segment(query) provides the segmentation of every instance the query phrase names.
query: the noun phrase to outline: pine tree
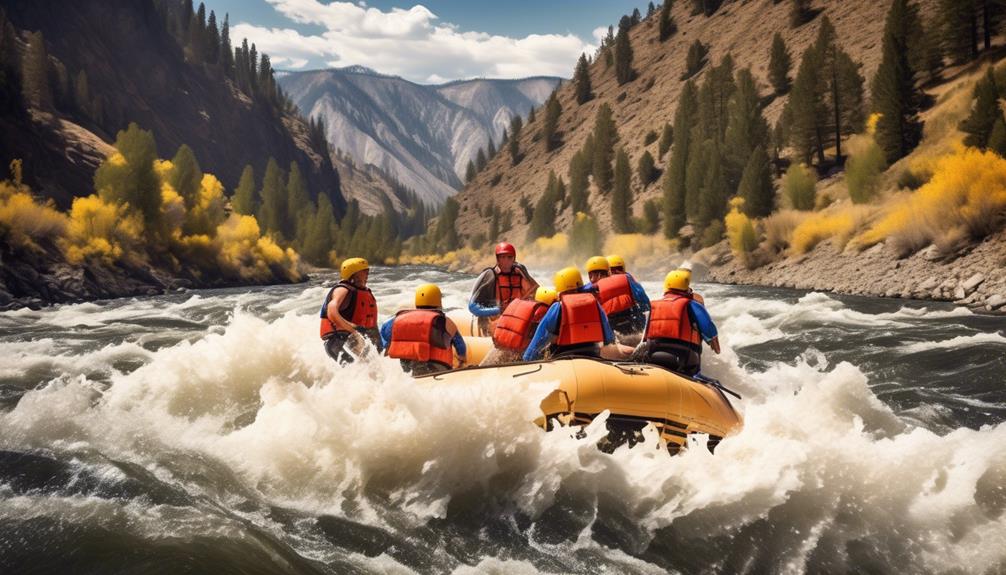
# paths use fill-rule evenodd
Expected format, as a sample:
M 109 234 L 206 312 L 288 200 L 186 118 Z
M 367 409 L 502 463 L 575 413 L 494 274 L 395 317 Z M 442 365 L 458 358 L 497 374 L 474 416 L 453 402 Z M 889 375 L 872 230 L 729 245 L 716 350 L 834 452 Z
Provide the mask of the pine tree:
M 536 116 L 535 108 L 532 106 L 528 112 L 528 116 L 527 123 L 530 124 L 534 123 Z
M 556 190 L 557 180 L 554 172 L 550 172 L 546 189 L 535 205 L 530 221 L 527 238 L 529 242 L 541 237 L 549 236 L 555 225 L 556 211 Z
M 978 54 L 978 17 L 974 0 L 940 0 L 938 9 L 939 13 L 939 19 L 943 24 L 943 40 L 944 50 L 954 63 L 963 63 L 975 59 Z M 904 8 L 899 8 L 899 16 L 901 16 L 900 10 Z
M 614 157 L 614 146 L 618 138 L 616 126 L 613 117 L 612 109 L 607 103 L 603 103 L 599 108 L 595 118 L 594 136 L 593 173 L 595 183 L 600 190 L 605 193 L 611 190 L 612 180 L 612 168 L 611 164 Z
M 995 121 L 988 142 L 987 149 L 996 153 L 1001 157 L 1006 157 L 1006 123 L 1001 115 Z
M 25 54 L 22 75 L 24 95 L 24 100 L 34 108 L 42 110 L 51 110 L 53 103 L 53 96 L 49 81 L 48 54 L 46 49 L 44 37 L 41 31 L 37 31 L 28 34 L 28 44 Z
M 234 57 L 233 50 L 230 39 L 229 28 L 229 14 L 225 14 L 225 18 L 220 35 L 219 63 L 227 77 L 234 78 Z
M 128 206 L 143 216 L 148 243 L 152 245 L 161 206 L 161 191 L 158 177 L 154 169 L 154 162 L 158 157 L 155 141 L 152 132 L 143 130 L 135 123 L 130 123 L 126 130 L 118 132 L 114 146 L 125 161 L 121 164 L 109 160 L 100 165 L 95 174 L 95 188 L 104 201 Z
M 754 78 L 749 69 L 738 71 L 736 84 L 737 88 L 729 104 L 724 148 L 725 174 L 731 191 L 739 184 L 743 172 L 755 148 L 761 146 L 768 139 L 768 125 L 762 114 L 761 104 Z
M 249 215 L 254 215 L 258 209 L 258 202 L 256 186 L 254 178 L 254 171 L 251 165 L 246 165 L 243 170 L 237 187 L 232 198 L 231 203 L 233 211 L 240 214 Z
M 710 138 L 700 142 L 696 141 L 696 149 L 689 156 L 685 176 L 685 199 L 684 208 L 686 216 L 690 220 L 697 221 L 700 215 L 704 185 L 709 174 L 709 164 L 715 160 L 716 142 Z M 698 225 L 699 229 L 705 225 Z
M 475 164 L 475 168 L 478 173 L 484 170 L 487 164 L 487 159 L 485 153 L 481 147 L 477 153 Z
M 329 265 L 328 256 L 330 251 L 335 248 L 335 240 L 338 230 L 334 214 L 334 209 L 330 200 L 325 194 L 319 194 L 316 211 L 310 221 L 308 229 L 302 242 L 301 253 L 305 260 L 315 265 L 322 266 Z
M 661 42 L 665 41 L 671 37 L 676 31 L 676 25 L 672 16 L 671 13 L 672 0 L 664 0 L 663 4 L 662 4 L 658 23 L 659 33 L 659 38 Z
M 216 19 L 215 12 L 211 10 L 209 14 L 206 33 L 204 40 L 205 44 L 204 52 L 208 63 L 217 63 L 219 58 L 220 44 L 220 34 Z
M 634 27 L 640 23 L 642 19 L 641 14 L 638 8 L 634 8 L 630 18 L 629 19 L 630 27 Z
M 616 155 L 614 175 L 614 187 L 611 196 L 611 203 L 612 225 L 616 233 L 631 233 L 631 212 L 630 208 L 631 198 L 631 173 L 629 156 L 621 146 Z
M 907 28 L 907 0 L 894 0 L 886 18 L 883 40 L 882 59 L 873 79 L 871 92 L 873 111 L 881 114 L 877 124 L 875 138 L 884 152 L 888 166 L 907 154 L 920 142 L 922 129 L 918 118 L 920 99 L 907 58 L 907 37 L 913 32 Z
M 582 150 L 576 152 L 570 160 L 569 171 L 569 194 L 570 202 L 574 214 L 580 212 L 586 212 L 588 209 L 587 196 L 589 184 L 590 165 Z
M 699 134 L 702 139 L 711 139 L 720 144 L 725 136 L 728 120 L 728 105 L 737 89 L 734 79 L 732 55 L 728 54 L 723 57 L 720 63 L 709 71 L 698 93 L 699 107 L 699 117 L 698 124 Z
M 284 192 L 284 176 L 275 159 L 270 157 L 268 161 L 262 182 L 262 189 L 260 193 L 261 203 L 258 215 L 259 224 L 265 230 L 282 236 L 286 215 L 287 204 Z
M 690 45 L 686 58 L 686 70 L 680 79 L 686 80 L 698 73 L 706 63 L 706 56 L 708 48 L 697 39 Z
M 671 124 L 665 122 L 661 134 L 658 146 L 658 157 L 662 159 L 667 152 L 670 149 L 673 142 L 673 129 Z
M 184 201 L 187 210 L 191 211 L 199 203 L 199 195 L 203 174 L 192 150 L 189 146 L 182 144 L 172 159 L 172 169 L 168 178 L 168 182 Z
M 640 231 L 645 234 L 651 235 L 656 233 L 659 229 L 660 225 L 660 208 L 657 201 L 652 199 L 644 203 L 643 227 Z
M 447 251 L 454 251 L 461 247 L 461 242 L 456 230 L 456 221 L 459 215 L 460 207 L 457 201 L 453 198 L 448 198 L 445 202 L 440 214 L 436 230 L 437 243 L 440 250 Z
M 959 129 L 967 135 L 964 140 L 964 145 L 983 149 L 987 147 L 995 122 L 1002 118 L 1002 112 L 999 106 L 999 94 L 993 73 L 993 69 L 989 66 L 984 77 L 975 85 L 974 94 L 975 102 L 968 117 L 959 124 Z
M 722 220 L 726 212 L 726 201 L 729 195 L 727 184 L 722 168 L 723 163 L 715 143 L 707 141 L 704 147 L 706 151 L 706 171 L 703 180 L 697 213 L 697 228 L 704 230 L 712 223 Z
M 487 158 L 491 159 L 496 156 L 497 151 L 491 134 L 488 141 L 487 154 Z
M 522 158 L 522 155 L 519 146 L 519 138 L 522 127 L 522 121 L 520 115 L 515 115 L 511 121 L 511 132 L 508 144 L 512 165 L 516 166 Z
M 656 179 L 657 174 L 653 157 L 648 150 L 644 150 L 643 154 L 640 157 L 637 167 L 637 171 L 640 181 L 645 188 Z
M 633 53 L 630 42 L 629 33 L 631 26 L 631 22 L 629 18 L 623 16 L 619 24 L 619 30 L 615 42 L 614 50 L 615 68 L 616 79 L 619 85 L 625 84 L 633 80 L 635 76 L 635 72 L 632 67 L 633 57 Z
M 301 241 L 306 234 L 314 206 L 311 201 L 306 184 L 299 166 L 296 161 L 291 161 L 286 186 L 286 216 L 284 224 L 284 233 L 287 238 L 296 238 Z
M 863 108 L 863 80 L 858 71 L 858 67 L 847 54 L 837 45 L 834 28 L 826 16 L 822 20 L 814 50 L 820 59 L 821 71 L 819 78 L 824 84 L 818 89 L 823 90 L 827 107 L 831 115 L 830 127 L 832 131 L 830 142 L 836 146 L 836 158 L 842 158 L 841 140 L 842 136 L 861 131 L 864 119 Z
M 814 44 L 804 52 L 786 107 L 784 111 L 790 143 L 805 162 L 810 162 L 812 156 L 816 151 L 819 162 L 824 162 L 824 149 L 828 132 L 827 122 L 832 116 L 825 100 L 825 96 L 822 88 L 826 85 L 823 76 L 822 58 Z
M 558 99 L 554 90 L 546 103 L 545 108 L 545 117 L 543 123 L 542 133 L 546 151 L 551 151 L 558 147 L 560 140 L 557 133 L 558 121 L 562 111 L 562 107 Z
M 567 188 L 564 179 L 560 175 L 557 180 L 555 191 L 555 196 L 557 204 L 557 209 L 559 210 L 563 209 L 568 202 Z
M 744 212 L 751 217 L 765 217 L 771 214 L 774 208 L 774 192 L 771 174 L 771 168 L 768 156 L 763 145 L 758 145 L 752 153 L 745 167 L 738 190 L 738 195 L 745 199 L 743 206 Z
M 692 143 L 691 134 L 698 108 L 696 90 L 692 81 L 687 81 L 680 94 L 674 118 L 674 142 L 663 183 L 664 233 L 667 238 L 674 238 L 686 220 L 686 175 Z
M 782 95 L 789 91 L 791 84 L 791 80 L 789 76 L 792 64 L 791 55 L 780 33 L 774 35 L 771 49 L 768 76 L 776 95 Z
M 652 16 L 655 12 L 656 8 L 653 2 L 652 1 L 648 3 L 646 18 L 647 17 L 648 18 Z
M 465 183 L 469 183 L 474 180 L 477 174 L 476 168 L 473 162 L 470 159 L 467 164 L 465 176 Z

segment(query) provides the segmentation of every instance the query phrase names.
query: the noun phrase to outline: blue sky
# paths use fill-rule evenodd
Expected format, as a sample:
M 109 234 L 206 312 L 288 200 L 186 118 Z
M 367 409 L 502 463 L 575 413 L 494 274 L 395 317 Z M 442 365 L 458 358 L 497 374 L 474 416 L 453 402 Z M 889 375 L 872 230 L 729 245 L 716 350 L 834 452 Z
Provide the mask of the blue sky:
M 208 0 L 205 5 L 217 13 L 219 21 L 228 12 L 235 42 L 245 36 L 270 55 L 276 68 L 307 69 L 363 65 L 384 73 L 396 74 L 420 83 L 434 83 L 468 77 L 520 77 L 543 74 L 569 77 L 581 51 L 594 51 L 598 33 L 637 6 L 645 14 L 646 2 L 619 0 L 565 0 L 550 2 L 523 0 L 487 3 L 456 0 L 434 0 L 421 3 L 375 0 L 365 3 L 322 0 Z

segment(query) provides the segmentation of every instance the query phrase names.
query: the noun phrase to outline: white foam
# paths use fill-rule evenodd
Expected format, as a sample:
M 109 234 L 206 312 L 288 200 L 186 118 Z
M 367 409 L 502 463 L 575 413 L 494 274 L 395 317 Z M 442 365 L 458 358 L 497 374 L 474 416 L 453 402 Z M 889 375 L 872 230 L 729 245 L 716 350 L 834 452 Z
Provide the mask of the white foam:
M 898 350 L 902 353 L 916 353 L 934 350 L 949 350 L 960 349 L 982 344 L 1006 345 L 1006 337 L 997 331 L 992 333 L 981 333 L 964 336 L 959 336 L 945 340 L 939 341 L 929 341 L 917 342 L 903 346 Z

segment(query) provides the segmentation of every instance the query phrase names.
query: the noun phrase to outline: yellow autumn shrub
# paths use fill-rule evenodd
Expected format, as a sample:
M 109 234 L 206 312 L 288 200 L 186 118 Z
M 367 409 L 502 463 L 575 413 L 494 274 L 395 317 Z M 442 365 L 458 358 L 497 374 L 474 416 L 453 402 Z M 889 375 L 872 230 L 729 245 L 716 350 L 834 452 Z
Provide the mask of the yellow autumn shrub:
M 80 263 L 85 260 L 96 260 L 110 265 L 126 256 L 143 257 L 143 223 L 138 214 L 130 212 L 126 206 L 106 202 L 96 194 L 74 200 L 71 208 L 66 236 L 62 243 L 64 252 L 71 263 Z
M 758 247 L 758 237 L 751 219 L 741 211 L 744 202 L 743 198 L 737 197 L 730 200 L 731 210 L 726 216 L 724 221 L 727 236 L 732 252 L 746 264 L 749 263 L 751 253 Z

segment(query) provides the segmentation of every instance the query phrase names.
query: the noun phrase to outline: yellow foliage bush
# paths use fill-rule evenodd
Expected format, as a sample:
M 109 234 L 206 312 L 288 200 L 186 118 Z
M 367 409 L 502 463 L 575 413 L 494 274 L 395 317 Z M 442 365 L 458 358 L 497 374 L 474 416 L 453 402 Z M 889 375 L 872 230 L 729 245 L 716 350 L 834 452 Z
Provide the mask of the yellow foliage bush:
M 139 215 L 128 211 L 127 207 L 106 202 L 97 195 L 92 195 L 87 197 L 74 199 L 71 209 L 66 236 L 62 246 L 68 260 L 72 263 L 80 263 L 86 259 L 99 260 L 109 265 L 127 256 L 142 257 L 143 225 Z
M 894 246 L 902 255 L 916 251 L 934 242 L 943 253 L 951 253 L 960 248 L 963 243 L 978 240 L 1001 228 L 1006 220 L 1006 160 L 994 153 L 967 148 L 944 157 L 937 163 L 931 180 L 912 194 L 899 196 L 890 204 L 884 217 L 875 225 L 857 239 L 859 244 L 866 247 L 890 238 Z
M 726 233 L 732 252 L 746 264 L 750 262 L 751 252 L 758 247 L 758 238 L 752 220 L 740 210 L 743 204 L 743 198 L 734 198 L 731 202 L 732 209 L 725 217 L 725 223 Z
M 294 281 L 300 280 L 299 257 L 294 250 L 281 248 L 270 237 L 262 237 L 257 220 L 253 216 L 232 214 L 229 218 L 217 227 L 214 240 L 217 250 L 217 261 L 222 268 L 231 274 L 246 280 L 255 281 L 266 281 L 278 273 Z
M 604 254 L 617 254 L 625 258 L 628 270 L 638 275 L 644 273 L 644 270 L 655 270 L 654 273 L 660 273 L 667 265 L 668 257 L 677 251 L 678 244 L 676 240 L 668 240 L 661 234 L 655 235 L 633 234 L 614 234 L 606 237 L 603 250 Z
M 806 217 L 807 213 L 794 210 L 783 209 L 764 219 L 762 223 L 765 235 L 764 246 L 769 253 L 776 254 L 782 253 L 790 247 L 793 232 Z
M 841 251 L 864 223 L 870 212 L 870 208 L 857 206 L 849 206 L 827 212 L 814 213 L 800 222 L 792 232 L 791 242 L 791 251 L 796 254 L 802 254 L 811 250 L 819 243 L 827 239 L 833 239 L 836 248 Z
M 0 186 L 0 238 L 4 238 L 10 245 L 20 247 L 35 247 L 38 240 L 58 238 L 65 233 L 67 222 L 66 216 L 58 211 L 49 203 L 40 203 L 35 201 L 27 187 L 12 181 L 1 181 Z
M 408 265 L 427 265 L 443 267 L 451 271 L 474 271 L 495 265 L 494 258 L 490 250 L 478 250 L 468 247 L 464 247 L 457 250 L 451 251 L 445 253 L 401 255 L 396 263 Z M 528 261 L 522 252 L 518 251 L 518 260 L 524 262 Z
M 197 202 L 189 212 L 186 219 L 186 231 L 198 234 L 209 234 L 225 220 L 225 199 L 223 187 L 220 181 L 211 174 L 204 174 L 202 179 Z

